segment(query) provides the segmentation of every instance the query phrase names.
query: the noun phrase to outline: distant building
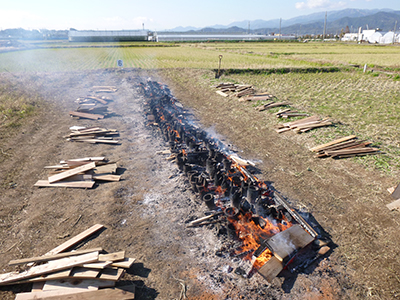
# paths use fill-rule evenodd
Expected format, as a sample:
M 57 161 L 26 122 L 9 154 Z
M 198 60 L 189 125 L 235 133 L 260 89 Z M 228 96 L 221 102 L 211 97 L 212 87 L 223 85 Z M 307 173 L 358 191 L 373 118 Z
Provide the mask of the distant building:
M 357 41 L 359 36 L 359 34 L 357 33 L 346 33 L 342 38 L 341 40 L 344 41 Z
M 148 41 L 150 35 L 148 30 L 128 30 L 110 31 L 104 30 L 106 31 L 91 31 L 93 30 L 86 31 L 82 31 L 70 30 L 68 34 L 68 38 L 70 42 L 107 42 L 130 41 Z
M 276 36 L 264 35 L 242 34 L 227 34 L 203 33 L 199 34 L 193 33 L 194 34 L 182 33 L 172 33 L 170 32 L 166 33 L 160 32 L 162 33 L 154 33 L 154 40 L 160 42 L 171 42 L 175 41 L 177 42 L 188 41 L 192 42 L 199 41 L 246 41 L 269 40 L 293 40 L 297 38 L 294 36 Z

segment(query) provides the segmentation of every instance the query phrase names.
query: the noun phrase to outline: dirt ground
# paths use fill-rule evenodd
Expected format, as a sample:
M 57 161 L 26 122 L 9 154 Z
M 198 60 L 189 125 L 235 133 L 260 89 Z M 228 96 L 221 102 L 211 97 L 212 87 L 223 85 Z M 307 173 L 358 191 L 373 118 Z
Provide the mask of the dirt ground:
M 6 265 L 12 259 L 41 255 L 98 222 L 108 228 L 96 237 L 84 244 L 82 248 L 103 247 L 107 252 L 125 250 L 129 256 L 136 258 L 136 262 L 122 279 L 137 285 L 136 299 L 179 299 L 184 281 L 189 299 L 360 299 L 368 297 L 372 299 L 393 299 L 400 296 L 399 213 L 388 211 L 384 205 L 391 201 L 385 189 L 395 184 L 392 179 L 348 161 L 315 160 L 306 148 L 311 143 L 302 136 L 287 135 L 279 136 L 270 128 L 257 128 L 257 118 L 243 118 L 241 114 L 252 115 L 252 108 L 237 102 L 230 102 L 215 95 L 201 71 L 180 70 L 177 76 L 140 70 L 98 70 L 100 71 L 42 74 L 1 74 L 30 91 L 41 94 L 44 100 L 37 114 L 28 120 L 10 136 L 1 135 L 0 145 L 2 149 L 0 211 L 0 265 L 4 273 L 15 269 Z M 145 100 L 138 87 L 138 82 L 149 77 L 167 84 L 184 106 L 190 108 L 204 127 L 212 129 L 243 151 L 239 155 L 256 161 L 263 172 L 262 179 L 267 180 L 315 225 L 320 226 L 333 241 L 332 252 L 303 272 L 293 274 L 286 270 L 269 285 L 258 274 L 249 280 L 231 271 L 226 267 L 239 263 L 231 258 L 217 256 L 216 252 L 221 246 L 221 239 L 212 227 L 186 229 L 186 221 L 203 215 L 204 208 L 175 164 L 156 152 L 167 148 L 158 131 L 146 125 L 143 107 Z M 48 176 L 43 166 L 56 164 L 61 160 L 89 156 L 105 156 L 111 161 L 118 161 L 124 181 L 103 183 L 90 190 L 72 189 L 35 188 L 33 183 Z M 115 115 L 99 121 L 76 120 L 69 117 L 68 111 L 76 109 L 75 99 L 88 94 L 92 85 L 116 85 L 119 91 L 108 95 L 114 100 L 108 107 Z M 122 144 L 118 146 L 69 143 L 63 137 L 73 125 L 98 125 L 119 130 Z M 14 299 L 14 292 L 30 291 L 30 284 L 0 287 L 0 299 Z

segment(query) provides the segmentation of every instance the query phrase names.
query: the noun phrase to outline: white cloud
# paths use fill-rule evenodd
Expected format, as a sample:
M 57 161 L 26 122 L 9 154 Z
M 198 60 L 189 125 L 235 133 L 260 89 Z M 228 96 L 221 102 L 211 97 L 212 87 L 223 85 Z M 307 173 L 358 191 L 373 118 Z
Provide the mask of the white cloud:
M 43 17 L 34 14 L 27 11 L 17 10 L 1 10 L 0 8 L 0 14 L 1 26 L 4 28 L 25 28 L 34 27 L 31 25 L 35 24 L 40 23 L 44 21 Z
M 340 1 L 336 2 L 333 2 L 329 0 L 308 0 L 305 2 L 297 2 L 295 5 L 296 9 L 302 10 L 305 9 L 332 9 L 344 7 L 346 6 L 346 2 Z

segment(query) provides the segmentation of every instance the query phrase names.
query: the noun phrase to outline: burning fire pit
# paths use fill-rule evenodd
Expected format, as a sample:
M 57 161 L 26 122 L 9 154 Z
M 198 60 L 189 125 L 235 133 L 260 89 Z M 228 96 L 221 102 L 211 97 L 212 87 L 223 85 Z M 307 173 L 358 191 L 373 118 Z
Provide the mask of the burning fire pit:
M 140 85 L 142 91 L 148 100 L 146 104 L 147 119 L 150 125 L 158 127 L 165 141 L 169 146 L 178 167 L 187 177 L 193 192 L 199 195 L 209 212 L 208 216 L 192 221 L 188 226 L 196 226 L 219 223 L 232 241 L 229 253 L 232 257 L 239 257 L 250 262 L 253 268 L 245 275 L 250 278 L 257 272 L 270 282 L 290 263 L 297 254 L 317 237 L 317 233 L 280 195 L 269 188 L 267 184 L 253 175 L 254 164 L 238 157 L 219 140 L 210 136 L 185 117 L 187 113 L 182 106 L 172 95 L 167 87 L 153 81 L 149 81 Z

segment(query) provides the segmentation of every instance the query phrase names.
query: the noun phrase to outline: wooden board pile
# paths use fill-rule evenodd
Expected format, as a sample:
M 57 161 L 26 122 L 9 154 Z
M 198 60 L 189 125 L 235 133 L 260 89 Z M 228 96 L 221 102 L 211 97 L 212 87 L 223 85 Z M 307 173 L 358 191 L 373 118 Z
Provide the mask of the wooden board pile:
M 253 94 L 255 91 L 252 85 L 242 85 L 230 83 L 222 83 L 216 86 L 216 88 L 220 90 L 215 92 L 222 96 L 227 97 L 233 96 L 240 97 L 238 98 L 251 94 Z
M 86 142 L 95 144 L 96 143 L 116 144 L 120 144 L 119 140 L 114 140 L 112 136 L 118 136 L 119 134 L 117 130 L 113 129 L 109 129 L 98 127 L 90 127 L 74 126 L 70 128 L 71 132 L 70 134 L 64 137 L 67 141 L 78 142 Z
M 280 124 L 276 130 L 279 134 L 280 133 L 292 130 L 297 133 L 301 133 L 306 132 L 312 129 L 320 127 L 328 126 L 332 125 L 332 123 L 328 118 L 322 119 L 316 116 L 313 116 L 299 120 L 291 122 Z
M 117 164 L 108 162 L 105 157 L 88 157 L 84 158 L 72 159 L 61 161 L 58 165 L 48 166 L 44 168 L 50 170 L 49 175 L 47 180 L 40 180 L 36 182 L 34 186 L 41 187 L 59 187 L 82 188 L 92 188 L 96 181 L 119 181 L 122 176 L 114 174 L 117 172 Z
M 378 148 L 368 147 L 373 143 L 365 141 L 358 141 L 356 135 L 351 135 L 332 141 L 328 143 L 311 148 L 310 150 L 317 153 L 316 157 L 321 158 L 326 157 L 339 158 L 343 158 L 368 155 L 372 154 L 376 154 L 380 152 Z
M 388 191 L 393 199 L 395 199 L 396 200 L 386 205 L 389 210 L 393 210 L 398 209 L 396 210 L 400 211 L 400 184 L 396 186 L 398 187 L 393 187 L 388 189 Z
M 105 92 L 108 93 L 112 93 L 117 91 L 117 88 L 114 86 L 94 86 L 90 89 L 94 92 L 97 93 Z
M 77 111 L 70 111 L 70 113 L 69 113 L 71 117 L 76 117 L 86 119 L 90 119 L 95 120 L 102 119 L 108 116 L 110 113 L 108 110 L 108 106 L 93 106 L 89 107 L 86 105 L 81 105 L 75 110 Z
M 0 274 L 0 285 L 10 285 L 26 283 L 32 283 L 32 292 L 20 293 L 16 295 L 16 300 L 46 299 L 48 300 L 57 299 L 82 300 L 134 299 L 135 286 L 133 284 L 126 286 L 116 287 L 117 283 L 122 277 L 126 269 L 130 269 L 136 259 L 130 258 L 125 256 L 125 251 L 106 254 L 102 254 L 103 248 L 98 248 L 82 250 L 69 251 L 74 247 L 101 230 L 104 230 L 104 226 L 100 224 L 96 224 L 83 232 L 41 256 L 9 261 L 9 265 L 27 265 L 26 271 Z
M 309 116 L 308 114 L 304 113 L 300 113 L 297 111 L 293 111 L 290 109 L 283 109 L 285 110 L 281 110 L 276 113 L 275 114 L 277 118 L 287 118 L 294 117 L 305 116 Z

